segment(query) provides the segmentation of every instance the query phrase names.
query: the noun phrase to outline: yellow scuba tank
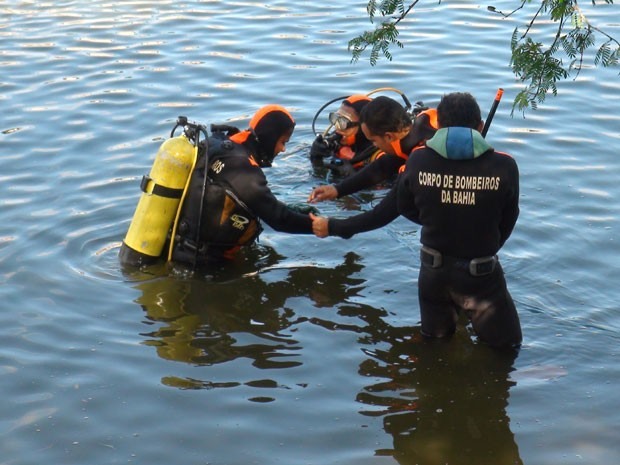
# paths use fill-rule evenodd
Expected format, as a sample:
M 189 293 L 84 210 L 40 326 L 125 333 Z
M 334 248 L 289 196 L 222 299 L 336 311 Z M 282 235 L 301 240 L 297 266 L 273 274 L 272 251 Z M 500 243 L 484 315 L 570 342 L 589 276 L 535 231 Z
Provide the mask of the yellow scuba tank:
M 161 255 L 170 230 L 176 217 L 184 190 L 197 159 L 199 131 L 204 127 L 187 122 L 187 118 L 179 117 L 169 139 L 162 143 L 158 151 L 149 175 L 143 177 L 140 188 L 143 192 L 140 198 L 128 231 L 119 251 L 119 257 L 122 265 L 139 266 L 155 262 Z M 175 137 L 174 132 L 178 126 L 184 127 L 184 133 Z

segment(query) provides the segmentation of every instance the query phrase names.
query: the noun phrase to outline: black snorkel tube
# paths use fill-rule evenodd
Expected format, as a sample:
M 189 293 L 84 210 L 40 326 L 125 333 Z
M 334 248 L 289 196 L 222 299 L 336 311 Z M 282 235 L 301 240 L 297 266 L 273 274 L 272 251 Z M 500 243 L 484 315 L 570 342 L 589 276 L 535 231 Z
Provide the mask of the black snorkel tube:
M 335 98 L 327 102 L 319 108 L 319 109 L 314 116 L 313 120 L 312 121 L 312 130 L 315 135 L 319 134 L 320 133 L 316 132 L 315 125 L 316 121 L 323 110 L 327 107 L 333 103 L 338 101 L 342 101 L 348 98 L 349 96 L 348 94 L 347 96 L 343 96 Z M 330 126 L 324 131 L 324 135 L 332 126 L 331 123 Z
M 498 88 L 497 92 L 488 115 L 485 121 L 485 123 L 481 133 L 482 136 L 485 137 L 489 129 L 491 123 L 499 104 L 504 92 L 503 88 Z

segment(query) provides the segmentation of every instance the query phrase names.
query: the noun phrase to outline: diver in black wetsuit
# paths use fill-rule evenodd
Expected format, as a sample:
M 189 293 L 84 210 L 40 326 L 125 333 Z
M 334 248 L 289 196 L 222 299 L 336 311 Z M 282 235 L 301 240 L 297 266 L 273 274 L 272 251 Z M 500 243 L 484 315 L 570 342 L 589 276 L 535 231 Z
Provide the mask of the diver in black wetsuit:
M 221 132 L 209 139 L 207 155 L 200 158 L 192 174 L 186 198 L 183 203 L 172 255 L 172 261 L 199 265 L 233 258 L 240 247 L 254 243 L 261 231 L 261 220 L 277 231 L 298 234 L 312 234 L 311 221 L 307 213 L 300 213 L 277 199 L 271 191 L 262 168 L 270 167 L 275 156 L 283 151 L 294 130 L 295 122 L 289 112 L 279 105 L 267 105 L 259 110 L 250 121 L 248 130 L 241 131 L 233 127 L 225 127 L 226 135 Z
M 336 112 L 329 113 L 329 121 L 335 132 L 329 135 L 321 134 L 317 135 L 310 148 L 310 158 L 313 166 L 328 168 L 334 175 L 346 177 L 372 162 L 382 153 L 369 141 L 360 129 L 360 114 L 363 108 L 372 100 L 369 96 L 361 94 L 353 94 L 344 99 Z

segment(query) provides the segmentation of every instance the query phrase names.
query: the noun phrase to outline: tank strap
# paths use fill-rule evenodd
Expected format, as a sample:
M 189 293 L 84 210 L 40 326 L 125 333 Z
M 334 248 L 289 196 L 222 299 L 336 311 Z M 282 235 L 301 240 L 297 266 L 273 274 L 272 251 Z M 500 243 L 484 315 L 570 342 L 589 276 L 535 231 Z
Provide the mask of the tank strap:
M 156 183 L 153 179 L 146 175 L 144 175 L 141 181 L 140 188 L 144 193 L 157 195 L 157 196 L 176 199 L 181 199 L 184 189 L 182 188 L 172 188 Z

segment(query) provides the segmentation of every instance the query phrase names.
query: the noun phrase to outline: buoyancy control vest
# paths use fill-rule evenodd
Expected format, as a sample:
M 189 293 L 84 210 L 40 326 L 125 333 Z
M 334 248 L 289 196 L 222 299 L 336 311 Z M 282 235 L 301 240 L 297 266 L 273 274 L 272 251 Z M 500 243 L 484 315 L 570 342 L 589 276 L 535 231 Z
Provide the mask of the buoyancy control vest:
M 200 157 L 191 175 L 185 199 L 181 208 L 173 246 L 172 261 L 195 265 L 231 258 L 240 247 L 251 243 L 257 239 L 262 229 L 260 221 L 236 194 L 223 176 L 218 176 L 218 170 L 224 160 L 234 157 L 243 157 L 247 159 L 247 154 L 242 147 L 229 140 L 223 133 L 215 132 L 208 140 L 208 153 Z

